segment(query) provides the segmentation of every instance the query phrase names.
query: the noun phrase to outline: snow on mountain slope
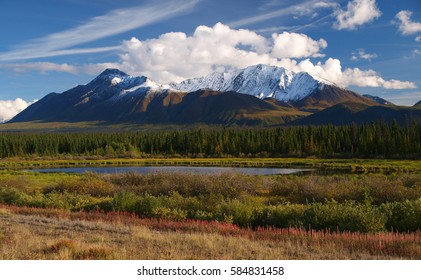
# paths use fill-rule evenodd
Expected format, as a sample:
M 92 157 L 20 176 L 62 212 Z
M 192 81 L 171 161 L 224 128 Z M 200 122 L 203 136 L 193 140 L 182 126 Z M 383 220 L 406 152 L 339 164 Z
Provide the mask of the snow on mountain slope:
M 110 96 L 106 97 L 113 101 L 135 94 L 152 94 L 163 93 L 169 90 L 188 92 L 192 92 L 202 89 L 209 89 L 217 91 L 234 91 L 240 93 L 252 95 L 261 99 L 268 98 L 274 98 L 281 101 L 296 101 L 301 100 L 308 96 L 317 89 L 321 89 L 326 85 L 331 85 L 326 81 L 314 78 L 306 72 L 295 73 L 283 68 L 259 64 L 260 65 L 251 66 L 244 69 L 234 70 L 224 73 L 216 72 L 204 77 L 189 79 L 179 83 L 171 83 L 168 85 L 161 85 L 144 76 L 137 77 L 131 76 L 117 69 L 107 69 L 91 82 L 88 85 L 96 91 L 106 88 L 112 88 L 114 93 Z M 96 97 L 90 96 L 91 99 Z
M 161 85 L 144 76 L 135 77 L 127 74 L 117 69 L 107 69 L 87 85 L 90 90 L 87 95 L 88 100 L 103 99 L 107 99 L 107 101 L 115 101 L 129 96 L 133 94 L 140 95 L 162 93 L 171 89 L 168 85 Z M 103 91 L 107 92 L 111 91 L 112 95 L 104 95 Z
M 172 88 L 182 91 L 190 92 L 205 88 L 220 91 L 234 91 L 255 96 L 262 99 L 271 97 L 283 101 L 295 101 L 303 99 L 320 87 L 320 88 L 329 83 L 325 81 L 321 81 L 317 80 L 307 73 L 303 72 L 295 73 L 283 68 L 279 67 L 263 65 L 259 65 L 251 66 L 244 69 L 230 71 L 226 73 L 220 73 L 216 72 L 204 77 L 199 78 L 189 79 L 180 83 L 169 83 Z

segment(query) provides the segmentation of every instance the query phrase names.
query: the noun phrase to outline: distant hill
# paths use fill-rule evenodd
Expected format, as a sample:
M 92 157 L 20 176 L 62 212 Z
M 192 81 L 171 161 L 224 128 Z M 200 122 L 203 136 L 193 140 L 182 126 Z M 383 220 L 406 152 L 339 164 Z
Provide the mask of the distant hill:
M 393 103 L 389 102 L 389 101 L 377 96 L 370 95 L 366 94 L 363 95 L 363 96 L 372 100 L 381 105 L 394 105 Z
M 363 96 L 352 91 L 347 90 L 337 87 L 330 86 L 326 86 L 318 89 L 308 96 L 298 101 L 292 102 L 293 106 L 306 110 L 315 111 L 319 111 L 333 106 L 338 104 L 345 103 L 350 103 L 361 104 L 369 106 L 379 105 L 376 102 L 369 98 Z
M 310 124 L 315 125 L 331 124 L 335 125 L 339 125 L 355 123 L 360 124 L 375 121 L 384 121 L 390 123 L 394 121 L 394 120 L 401 124 L 405 124 L 410 121 L 416 121 L 417 123 L 421 123 L 421 109 L 408 107 L 390 106 L 370 106 L 359 103 L 342 103 L 329 108 L 293 122 L 291 124 L 300 125 L 306 125 Z

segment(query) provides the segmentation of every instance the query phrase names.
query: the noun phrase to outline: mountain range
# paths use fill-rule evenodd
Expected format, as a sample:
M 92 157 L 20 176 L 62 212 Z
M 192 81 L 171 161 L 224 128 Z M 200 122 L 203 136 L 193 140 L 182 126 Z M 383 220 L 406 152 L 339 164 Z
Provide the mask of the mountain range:
M 409 108 L 396 106 L 381 98 L 368 95 L 364 96 L 352 91 L 340 87 L 328 81 L 316 78 L 305 72 L 295 73 L 283 68 L 264 65 L 257 65 L 224 73 L 216 72 L 204 77 L 191 79 L 179 83 L 159 84 L 144 76 L 131 76 L 117 69 L 108 69 L 86 85 L 80 85 L 62 93 L 51 93 L 30 106 L 12 119 L 10 122 L 65 122 L 100 121 L 109 123 L 164 124 L 194 124 L 255 125 L 305 124 L 310 123 L 319 124 L 330 123 L 339 124 L 353 122 L 362 122 L 380 119 L 388 121 L 395 119 L 402 120 L 410 118 L 421 119 L 420 111 L 417 107 Z M 397 113 L 391 115 L 390 110 Z M 356 112 L 365 117 L 360 117 Z

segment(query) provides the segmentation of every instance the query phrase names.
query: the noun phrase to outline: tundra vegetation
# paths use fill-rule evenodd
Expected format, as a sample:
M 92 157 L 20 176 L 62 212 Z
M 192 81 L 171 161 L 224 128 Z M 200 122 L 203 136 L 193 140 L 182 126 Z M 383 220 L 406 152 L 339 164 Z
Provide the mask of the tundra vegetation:
M 0 259 L 292 259 L 421 259 L 421 166 L 419 159 L 421 135 L 419 125 L 403 127 L 381 124 L 358 126 L 266 129 L 132 133 L 24 134 L 0 133 L 0 150 L 2 154 L 0 177 Z M 115 174 L 93 174 L 38 173 L 21 170 L 39 166 L 110 165 L 214 165 L 237 166 L 298 166 L 311 167 L 326 171 L 341 170 L 322 174 L 258 176 L 233 173 L 204 175 L 191 173 Z M 278 148 L 285 138 L 291 139 L 288 150 Z M 289 155 L 295 158 L 281 158 L 280 155 Z
M 1 177 L 0 190 L 1 258 L 62 258 L 66 259 L 163 258 L 297 258 L 366 258 L 387 259 L 392 258 L 419 259 L 421 254 L 421 174 L 359 174 L 320 176 L 256 176 L 235 174 L 206 175 L 161 173 L 142 175 L 132 173 L 107 175 L 89 174 L 80 175 L 23 173 L 16 171 L 12 173 L 4 172 Z M 148 255 L 129 255 L 129 245 L 134 235 L 142 249 L 148 241 L 157 243 L 156 251 L 148 247 Z M 37 236 L 30 246 L 20 244 L 32 233 Z M 117 235 L 125 245 L 119 248 L 115 236 Z M 203 254 L 197 252 L 202 243 L 204 249 Z M 190 246 L 190 254 L 182 246 Z M 170 239 L 173 245 L 165 248 Z

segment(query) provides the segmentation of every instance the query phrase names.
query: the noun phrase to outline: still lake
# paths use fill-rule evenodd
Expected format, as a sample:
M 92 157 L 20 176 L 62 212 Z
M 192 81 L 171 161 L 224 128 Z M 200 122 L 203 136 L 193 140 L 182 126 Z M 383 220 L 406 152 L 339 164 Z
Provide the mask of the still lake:
M 45 173 L 76 173 L 80 174 L 88 172 L 103 174 L 132 173 L 146 174 L 159 172 L 174 173 L 184 173 L 207 174 L 236 173 L 251 175 L 270 175 L 285 174 L 283 175 L 300 173 L 314 170 L 310 169 L 292 168 L 279 168 L 257 167 L 210 167 L 202 166 L 198 167 L 192 166 L 126 166 L 124 167 L 82 167 L 60 168 L 32 169 L 27 171 Z

